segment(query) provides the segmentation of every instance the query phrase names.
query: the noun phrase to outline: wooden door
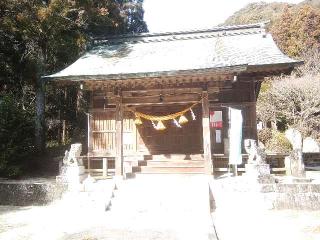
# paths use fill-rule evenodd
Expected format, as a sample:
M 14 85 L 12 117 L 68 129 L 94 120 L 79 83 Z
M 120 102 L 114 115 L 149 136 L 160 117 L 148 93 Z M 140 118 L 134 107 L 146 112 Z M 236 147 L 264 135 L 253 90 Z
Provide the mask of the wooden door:
M 91 119 L 91 132 L 92 144 L 91 148 L 93 153 L 99 155 L 115 155 L 116 144 L 115 140 L 116 134 L 116 130 L 115 111 L 108 111 L 106 112 L 93 112 Z
M 96 112 L 92 113 L 91 122 L 91 133 L 90 133 L 92 141 L 91 150 L 94 154 L 99 155 L 109 155 L 113 156 L 116 152 L 116 129 L 115 112 L 114 108 L 104 112 Z M 134 122 L 134 118 L 132 117 L 132 113 L 125 112 L 123 122 L 123 146 L 124 154 L 126 155 L 134 153 L 136 150 L 136 128 Z

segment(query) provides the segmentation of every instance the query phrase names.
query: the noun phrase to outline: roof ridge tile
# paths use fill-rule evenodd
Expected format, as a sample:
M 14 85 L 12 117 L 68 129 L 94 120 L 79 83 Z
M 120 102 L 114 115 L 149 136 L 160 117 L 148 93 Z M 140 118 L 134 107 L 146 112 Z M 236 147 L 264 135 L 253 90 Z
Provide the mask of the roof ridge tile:
M 219 36 L 219 33 L 224 36 L 227 36 L 234 31 L 251 31 L 251 33 L 261 32 L 261 29 L 264 29 L 265 27 L 264 23 L 257 23 L 253 24 L 239 25 L 226 26 L 222 26 L 216 27 L 209 29 L 196 29 L 181 31 L 166 32 L 154 33 L 146 33 L 132 34 L 112 35 L 100 37 L 93 38 L 94 44 L 98 44 L 102 41 L 109 41 L 114 43 L 117 42 L 129 42 L 136 41 L 137 38 L 145 39 L 148 38 L 152 38 L 163 37 L 174 36 L 180 40 L 180 38 L 175 36 L 184 35 L 206 34 L 209 33 L 217 33 Z

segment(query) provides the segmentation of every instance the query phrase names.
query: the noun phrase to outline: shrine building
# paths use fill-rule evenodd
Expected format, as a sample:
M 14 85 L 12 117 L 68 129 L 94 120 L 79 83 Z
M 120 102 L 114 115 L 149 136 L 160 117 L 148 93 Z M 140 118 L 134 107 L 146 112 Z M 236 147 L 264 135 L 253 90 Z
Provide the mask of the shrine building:
M 263 24 L 252 24 L 235 26 L 217 27 L 212 29 L 165 33 L 149 33 L 112 36 L 95 40 L 94 46 L 74 63 L 56 74 L 44 77 L 45 80 L 61 85 L 78 85 L 82 90 L 90 92 L 90 105 L 88 121 L 88 169 L 93 159 L 104 158 L 115 160 L 115 175 L 122 175 L 127 171 L 125 166 L 131 166 L 131 170 L 143 172 L 192 172 L 214 174 L 217 167 L 216 160 L 220 157 L 228 158 L 229 150 L 230 107 L 241 110 L 243 119 L 242 130 L 242 139 L 257 139 L 256 103 L 262 81 L 267 77 L 283 74 L 289 74 L 299 62 L 283 54 L 276 45 L 270 34 L 265 31 Z

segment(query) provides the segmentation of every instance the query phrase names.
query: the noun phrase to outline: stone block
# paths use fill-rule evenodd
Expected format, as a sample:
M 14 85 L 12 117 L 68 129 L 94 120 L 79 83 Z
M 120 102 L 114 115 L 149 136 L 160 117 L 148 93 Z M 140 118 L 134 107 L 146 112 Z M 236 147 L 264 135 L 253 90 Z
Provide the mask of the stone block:
M 66 189 L 65 185 L 48 182 L 39 183 L 35 182 L 26 182 L 22 181 L 14 181 L 16 182 L 5 181 L 0 183 L 0 205 L 13 205 L 18 206 L 41 205 L 45 205 L 57 199 L 61 198 L 63 193 Z
M 320 184 L 310 184 L 310 192 L 314 192 L 315 193 L 320 194 Z
M 274 184 L 261 184 L 260 187 L 260 192 L 265 193 L 274 192 Z
M 269 164 L 257 164 L 254 163 L 250 164 L 245 164 L 245 175 L 248 177 L 256 177 L 261 176 L 270 175 L 270 168 Z

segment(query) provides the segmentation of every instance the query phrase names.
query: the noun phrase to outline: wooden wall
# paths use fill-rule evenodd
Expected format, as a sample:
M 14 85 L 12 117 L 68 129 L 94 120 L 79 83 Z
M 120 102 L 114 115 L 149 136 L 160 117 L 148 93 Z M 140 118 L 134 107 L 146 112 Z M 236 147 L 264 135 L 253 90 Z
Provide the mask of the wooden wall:
M 202 116 L 201 103 L 193 109 L 197 117 L 197 121 L 192 121 L 189 113 L 185 114 L 190 121 L 181 128 L 177 128 L 171 121 L 164 122 L 167 128 L 165 131 L 158 131 L 154 129 L 150 121 L 144 121 L 143 125 L 137 127 L 134 123 L 134 115 L 125 108 L 124 114 L 123 127 L 123 141 L 124 155 L 145 154 L 170 154 L 174 153 L 195 154 L 203 153 L 202 138 L 202 125 L 201 120 Z M 228 132 L 229 126 L 228 107 L 233 107 L 242 110 L 244 120 L 243 131 L 243 139 L 248 138 L 257 138 L 256 121 L 256 109 L 255 82 L 237 82 L 232 84 L 232 88 L 222 89 L 218 91 L 209 92 L 210 111 L 223 111 L 223 117 L 222 140 L 220 144 L 215 142 L 215 129 L 211 129 L 211 133 L 212 153 L 219 153 L 223 154 L 228 152 Z M 141 92 L 133 91 L 133 93 L 127 92 L 124 94 L 123 101 L 127 106 L 134 107 L 138 111 L 155 115 L 164 115 L 180 111 L 189 106 L 201 96 L 202 90 L 191 89 L 189 88 L 184 91 L 188 94 L 183 94 L 184 88 L 177 88 L 172 90 L 167 90 L 155 89 Z M 115 139 L 115 107 L 113 102 L 114 96 L 108 92 L 98 91 L 94 91 L 91 104 L 90 139 L 91 137 L 90 151 L 99 155 L 115 155 L 116 144 Z M 163 102 L 158 102 L 160 93 L 165 93 Z M 137 99 L 142 102 L 134 104 Z M 169 101 L 175 101 L 174 105 Z M 143 102 L 144 99 L 150 103 Z
M 193 109 L 196 116 L 196 120 L 192 120 L 190 112 L 186 113 L 185 115 L 189 121 L 180 128 L 176 127 L 172 121 L 164 121 L 166 129 L 162 131 L 155 130 L 150 121 L 143 120 L 143 124 L 138 127 L 138 151 L 153 154 L 167 154 L 176 153 L 193 154 L 202 152 L 202 136 L 201 113 L 201 106 L 200 104 Z M 146 107 L 141 107 L 136 110 L 155 115 L 165 115 L 181 111 L 192 104 L 184 104 L 182 105 L 150 106 Z

